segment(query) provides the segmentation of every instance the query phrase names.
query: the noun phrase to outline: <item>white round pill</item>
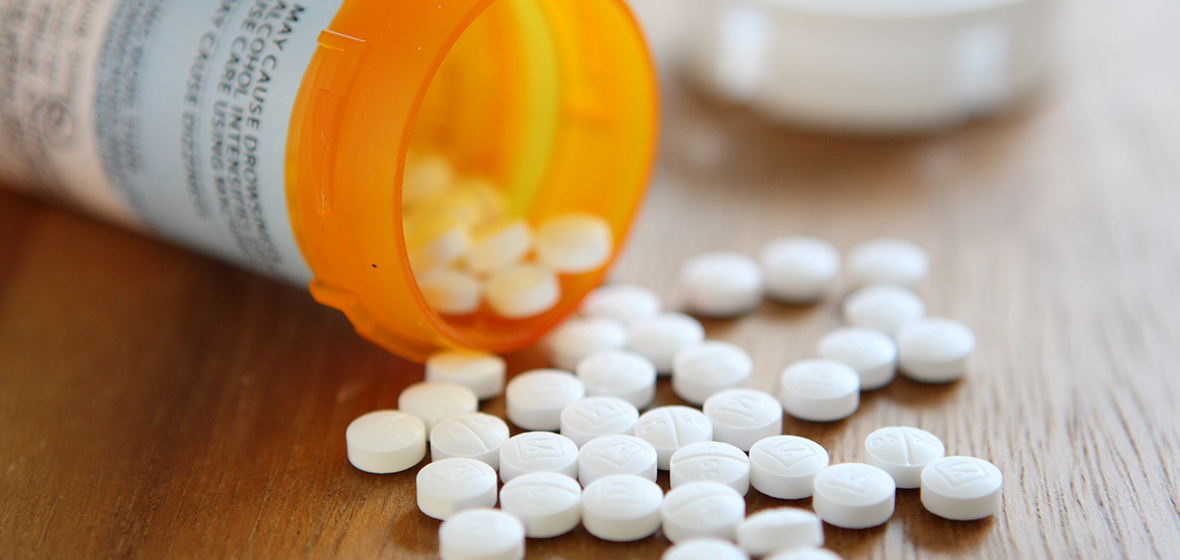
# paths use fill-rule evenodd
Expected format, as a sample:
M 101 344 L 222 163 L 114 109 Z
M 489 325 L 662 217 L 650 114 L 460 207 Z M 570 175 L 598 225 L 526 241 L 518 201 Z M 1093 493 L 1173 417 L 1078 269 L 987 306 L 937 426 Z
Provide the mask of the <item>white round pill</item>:
M 675 355 L 672 371 L 672 389 L 682 399 L 692 404 L 701 405 L 712 395 L 720 391 L 746 386 L 753 370 L 753 361 L 747 352 L 734 344 L 718 341 L 707 341 L 698 345 L 681 350 Z
M 696 482 L 713 482 L 728 486 L 743 496 L 747 494 L 750 483 L 750 460 L 741 450 L 734 446 L 723 442 L 698 442 L 686 445 L 675 452 L 670 460 L 670 486 L 674 488 Z
M 600 478 L 585 488 L 582 500 L 582 523 L 588 532 L 601 539 L 618 542 L 627 542 L 644 538 L 655 532 L 661 524 L 660 507 L 663 501 L 663 491 L 656 483 L 641 477 L 630 475 L 616 475 Z
M 578 458 L 578 480 L 585 487 L 602 477 L 617 475 L 635 475 L 652 481 L 656 481 L 657 464 L 658 460 L 656 451 L 650 444 L 636 437 L 625 435 L 610 435 L 593 439 L 581 447 Z
M 466 257 L 467 267 L 473 272 L 486 274 L 502 271 L 517 265 L 528 253 L 532 245 L 532 231 L 527 222 L 523 220 L 517 220 L 477 234 Z
M 749 555 L 729 541 L 713 538 L 696 538 L 683 541 L 667 548 L 660 560 L 749 560 Z
M 592 354 L 579 361 L 575 369 L 577 377 L 583 382 L 588 396 L 613 396 L 629 402 L 638 408 L 646 408 L 654 401 L 656 374 L 655 368 L 648 359 L 636 353 L 618 350 L 607 350 Z
M 844 560 L 841 556 L 829 550 L 820 548 L 803 548 L 799 549 L 791 549 L 780 551 L 764 558 L 766 560 Z
M 848 272 L 851 280 L 855 285 L 886 284 L 908 286 L 918 282 L 927 274 L 929 267 L 928 257 L 923 249 L 912 242 L 900 239 L 882 238 L 861 243 L 850 250 L 847 257 Z
M 841 260 L 839 252 L 829 243 L 812 237 L 796 236 L 776 239 L 763 246 L 759 254 L 759 258 L 765 277 L 767 295 L 775 300 L 795 304 L 811 303 L 823 297 L 841 270 Z
M 587 272 L 600 268 L 608 262 L 613 250 L 613 235 L 610 223 L 600 216 L 584 213 L 568 213 L 549 218 L 539 224 L 536 233 L 536 255 L 542 266 L 559 273 L 576 274 Z
M 506 368 L 505 359 L 493 354 L 462 350 L 450 350 L 432 354 L 425 363 L 425 381 L 435 383 L 450 383 L 463 386 L 473 391 L 480 400 L 493 398 L 500 395 L 503 391 Z
M 737 529 L 736 533 L 738 545 L 752 556 L 762 556 L 778 550 L 801 548 L 823 547 L 824 541 L 823 524 L 817 515 L 805 509 L 790 507 L 781 507 L 761 511 L 748 517 Z
M 610 435 L 632 435 L 639 415 L 636 407 L 629 402 L 613 397 L 598 396 L 584 398 L 565 407 L 560 414 L 560 433 L 573 441 L 580 448 L 590 441 L 598 437 Z
M 896 375 L 898 350 L 897 345 L 891 337 L 879 330 L 861 327 L 846 327 L 830 331 L 819 340 L 817 352 L 821 358 L 845 363 L 856 371 L 860 379 L 860 387 L 863 392 L 883 387 L 892 381 Z
M 346 430 L 346 439 L 347 455 L 350 463 L 358 469 L 367 472 L 381 474 L 399 472 L 414 466 L 424 457 L 426 448 L 425 428 L 421 420 L 415 416 L 396 410 L 378 410 L 362 415 L 351 422 Z
M 456 174 L 449 159 L 440 155 L 434 154 L 424 155 L 414 152 L 409 152 L 407 158 L 402 185 L 401 194 L 403 205 L 412 206 L 422 201 L 440 196 L 453 186 Z
M 403 390 L 398 397 L 398 409 L 414 415 L 423 421 L 428 439 L 435 425 L 444 419 L 476 411 L 478 407 L 478 399 L 473 391 L 463 386 L 449 383 L 420 382 L 411 385 Z
M 764 438 L 782 434 L 782 406 L 774 396 L 760 390 L 742 388 L 722 391 L 713 395 L 706 400 L 703 407 L 704 413 L 713 423 L 715 440 L 731 444 L 744 451 L 748 451 L 754 443 Z
M 842 305 L 842 312 L 846 321 L 854 326 L 873 328 L 893 336 L 902 325 L 921 318 L 925 313 L 925 305 L 920 296 L 906 288 L 888 285 L 871 285 L 859 289 L 847 296 Z
M 761 303 L 764 289 L 762 271 L 755 259 L 740 253 L 726 251 L 706 253 L 694 257 L 685 262 L 681 269 L 679 280 L 686 307 L 690 312 L 707 317 L 732 317 L 749 313 Z
M 613 319 L 629 327 L 640 320 L 653 317 L 659 313 L 661 305 L 658 296 L 652 291 L 646 288 L 625 284 L 609 284 L 592 290 L 584 299 L 580 308 L 583 316 Z
M 781 435 L 766 438 L 754 444 L 749 453 L 751 468 L 751 485 L 761 493 L 778 499 L 800 499 L 812 496 L 815 476 L 829 466 L 829 455 L 820 445 L 809 439 L 788 435 Z
M 920 498 L 925 508 L 932 513 L 946 519 L 967 521 L 984 518 L 999 512 L 1002 504 L 1003 475 L 991 462 L 972 457 L 953 456 L 937 460 L 930 464 L 922 471 Z
M 710 482 L 694 482 L 671 489 L 665 496 L 662 507 L 663 529 L 664 536 L 674 543 L 693 538 L 709 537 L 734 540 L 737 527 L 745 518 L 745 500 L 735 491 L 726 485 Z
M 550 432 L 526 432 L 510 438 L 500 447 L 500 479 L 506 483 L 521 475 L 536 472 L 554 472 L 577 479 L 578 448 L 569 438 Z
M 448 458 L 430 462 L 419 471 L 416 478 L 416 496 L 419 509 L 425 514 L 431 517 L 444 520 L 463 510 L 479 507 L 492 507 L 496 504 L 497 492 L 496 472 L 484 462 L 466 458 Z
M 659 407 L 648 411 L 639 417 L 635 427 L 635 436 L 653 445 L 658 455 L 658 469 L 670 470 L 670 461 L 673 454 L 682 447 L 694 443 L 711 441 L 713 437 L 713 427 L 711 422 L 701 411 L 685 406 L 674 405 Z
M 520 475 L 504 485 L 500 492 L 500 504 L 503 511 L 510 513 L 521 519 L 525 527 L 526 535 L 532 538 L 548 538 L 567 533 L 581 521 L 581 510 L 582 488 L 575 479 L 557 473 L 539 472 Z
M 463 315 L 475 312 L 480 306 L 483 288 L 479 280 L 469 273 L 447 269 L 438 269 L 428 272 L 416 278 L 416 282 L 423 296 L 430 307 L 437 313 L 444 315 Z
M 432 239 L 408 241 L 407 245 L 414 244 L 413 248 L 409 250 L 408 257 L 410 261 L 412 271 L 416 274 L 425 274 L 433 270 L 444 268 L 454 263 L 465 255 L 469 249 L 470 241 L 467 231 L 462 225 L 456 225 Z
M 704 341 L 705 331 L 701 323 L 692 317 L 678 313 L 660 313 L 653 317 L 640 320 L 632 325 L 629 332 L 629 348 L 650 360 L 656 368 L 657 372 L 666 374 L 672 371 L 674 357 L 681 350 L 699 345 Z
M 430 439 L 431 457 L 433 461 L 448 458 L 469 458 L 481 461 L 498 471 L 500 448 L 509 437 L 509 429 L 506 423 L 496 416 L 476 412 L 461 415 L 440 421 L 432 430 Z
M 974 349 L 976 341 L 973 332 L 968 327 L 957 321 L 943 318 L 926 318 L 908 323 L 898 331 L 897 336 L 899 351 L 899 368 L 908 378 L 927 383 L 946 383 L 962 378 L 966 373 L 967 360 Z
M 561 409 L 584 397 L 585 389 L 581 381 L 569 372 L 555 369 L 538 369 L 518 374 L 508 383 L 506 389 L 506 409 L 508 420 L 520 428 L 528 430 L 559 430 Z
M 522 523 L 513 515 L 493 509 L 477 508 L 460 512 L 442 523 L 439 529 L 439 553 L 442 560 L 523 560 L 525 551 L 525 532 Z
M 859 376 L 850 366 L 831 360 L 803 360 L 794 363 L 785 369 L 780 376 L 780 388 L 779 398 L 785 412 L 797 418 L 817 422 L 835 421 L 853 415 L 859 406 Z
M 545 340 L 552 366 L 573 371 L 582 358 L 599 351 L 620 349 L 626 346 L 628 339 L 628 331 L 622 324 L 612 319 L 600 318 L 574 318 L 562 324 Z
M 921 487 L 921 472 L 929 464 L 945 456 L 945 448 L 943 442 L 936 436 L 926 431 L 910 427 L 885 427 L 872 432 L 865 440 L 866 463 L 878 467 L 890 474 L 898 488 L 908 489 Z
M 841 528 L 858 529 L 873 527 L 884 523 L 893 515 L 896 489 L 893 479 L 883 470 L 866 464 L 856 463 L 844 463 L 830 466 L 815 476 L 812 505 L 817 515 L 826 522 Z
M 519 319 L 539 315 L 553 308 L 560 301 L 561 289 L 557 277 L 552 273 L 535 265 L 525 264 L 491 275 L 485 286 L 485 297 L 490 308 L 499 316 L 510 319 Z

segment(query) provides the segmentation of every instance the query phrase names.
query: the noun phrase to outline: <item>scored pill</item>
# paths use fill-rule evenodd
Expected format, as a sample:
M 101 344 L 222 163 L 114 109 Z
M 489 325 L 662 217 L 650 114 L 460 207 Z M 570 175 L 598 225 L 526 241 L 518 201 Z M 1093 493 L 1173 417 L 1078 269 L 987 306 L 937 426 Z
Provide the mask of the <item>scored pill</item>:
M 617 475 L 633 475 L 655 481 L 657 470 L 657 455 L 654 447 L 641 439 L 625 435 L 610 435 L 592 439 L 580 448 L 578 460 L 578 477 L 581 484 L 586 486 L 603 477 Z
M 431 460 L 436 461 L 446 458 L 470 458 L 484 462 L 495 470 L 499 470 L 499 460 L 500 448 L 509 437 L 508 425 L 498 417 L 477 412 L 457 416 L 440 421 L 433 429 L 430 436 Z
M 879 330 L 861 327 L 847 327 L 833 330 L 824 335 L 819 342 L 817 350 L 820 358 L 842 362 L 853 368 L 860 378 L 860 387 L 862 391 L 874 390 L 883 387 L 892 381 L 896 375 L 898 351 L 897 345 L 891 337 Z
M 678 313 L 660 313 L 653 317 L 641 320 L 632 325 L 629 332 L 629 348 L 652 362 L 658 373 L 667 374 L 672 371 L 674 357 L 682 350 L 699 345 L 704 341 L 705 332 L 702 324 L 692 317 Z
M 871 285 L 860 289 L 850 294 L 844 301 L 842 311 L 845 320 L 853 326 L 872 328 L 893 336 L 906 323 L 919 319 L 925 314 L 925 305 L 920 296 L 906 288 L 888 285 Z
M 630 475 L 615 475 L 601 478 L 587 486 L 583 492 L 583 525 L 589 533 L 601 539 L 616 542 L 627 542 L 642 539 L 654 533 L 660 526 L 663 491 L 656 483 L 641 477 Z
M 506 483 L 521 475 L 536 472 L 554 472 L 577 479 L 578 455 L 578 448 L 569 438 L 549 432 L 526 432 L 511 438 L 500 447 L 500 479 Z
M 581 305 L 581 315 L 588 317 L 601 317 L 615 320 L 629 327 L 640 320 L 653 317 L 660 312 L 660 300 L 654 292 L 646 288 L 625 284 L 610 284 L 593 289 L 586 297 Z
M 923 505 L 931 513 L 947 519 L 965 521 L 981 519 L 997 513 L 1001 509 L 1003 478 L 1002 473 L 990 462 L 973 457 L 953 456 L 934 461 L 922 471 L 920 498 Z
M 713 252 L 694 256 L 681 267 L 679 281 L 686 307 L 691 312 L 700 316 L 723 318 L 747 314 L 761 303 L 764 289 L 762 271 L 757 262 L 749 256 L 734 252 Z
M 439 529 L 439 553 L 442 560 L 523 560 L 525 551 L 525 532 L 522 523 L 513 515 L 495 509 L 477 508 L 460 512 L 442 523 Z
M 560 301 L 561 289 L 557 278 L 551 272 L 531 264 L 524 264 L 498 273 L 490 277 L 485 286 L 485 296 L 489 306 L 496 314 L 508 319 L 519 319 L 539 315 L 551 309 Z
M 472 390 L 460 385 L 444 383 L 420 382 L 411 385 L 402 391 L 398 398 L 398 409 L 416 416 L 423 421 L 428 439 L 435 425 L 444 419 L 476 411 L 478 407 L 478 399 Z
M 859 406 L 859 377 L 854 369 L 845 364 L 831 360 L 803 360 L 788 366 L 781 374 L 779 399 L 786 413 L 800 419 L 816 422 L 834 421 L 853 415 Z
M 481 283 L 471 274 L 455 270 L 444 269 L 430 271 L 416 278 L 418 287 L 427 303 L 435 312 L 444 315 L 465 315 L 475 312 L 480 306 L 483 288 Z
M 581 521 L 582 488 L 577 481 L 563 474 L 543 472 L 520 475 L 504 485 L 500 492 L 500 504 L 503 511 L 510 513 L 521 519 L 525 527 L 526 535 L 532 538 L 548 538 L 567 533 Z
M 568 437 L 580 448 L 594 438 L 609 435 L 632 435 L 639 415 L 636 407 L 629 402 L 613 397 L 599 396 L 584 398 L 565 407 L 561 413 L 561 435 Z
M 673 454 L 670 460 L 670 486 L 674 488 L 695 482 L 712 482 L 726 485 L 743 496 L 747 494 L 750 483 L 750 461 L 747 455 L 735 446 L 721 442 L 697 442 L 682 447 Z
M 672 372 L 672 387 L 677 396 L 692 404 L 701 405 L 712 395 L 721 391 L 746 386 L 753 370 L 753 362 L 749 354 L 741 348 L 730 343 L 718 341 L 707 341 L 680 351 L 674 357 Z
M 893 479 L 883 470 L 866 464 L 854 463 L 845 463 L 830 466 L 815 476 L 812 505 L 817 515 L 824 521 L 835 526 L 850 529 L 860 529 L 877 526 L 886 522 L 893 515 L 896 489 Z
M 598 351 L 622 349 L 627 345 L 628 331 L 622 324 L 612 319 L 600 318 L 576 318 L 565 322 L 546 338 L 546 342 L 551 364 L 555 367 L 568 370 L 574 370 L 579 362 L 585 357 Z
M 700 410 L 680 405 L 671 405 L 651 409 L 639 417 L 635 427 L 635 436 L 653 445 L 658 455 L 658 469 L 669 470 L 671 458 L 676 451 L 682 447 L 694 443 L 711 441 L 713 437 L 713 425 Z
M 745 500 L 735 491 L 726 485 L 710 482 L 694 482 L 671 489 L 665 497 L 661 509 L 663 535 L 674 543 L 693 538 L 719 538 L 734 541 L 737 528 L 744 520 L 746 505 Z
M 433 461 L 422 468 L 418 473 L 416 479 L 416 497 L 419 508 L 424 514 L 437 519 L 444 520 L 463 510 L 479 507 L 493 507 L 496 503 L 497 493 L 496 472 L 484 462 L 466 458 L 448 458 Z
M 813 441 L 802 437 L 787 435 L 780 435 L 766 438 L 757 442 L 750 450 L 749 455 L 751 470 L 751 485 L 760 492 L 768 496 L 781 499 L 800 499 L 812 496 L 815 476 L 829 465 L 829 455 L 822 447 Z
M 912 242 L 899 239 L 883 238 L 864 242 L 854 247 L 849 251 L 847 261 L 849 277 L 855 285 L 886 284 L 909 286 L 919 281 L 926 275 L 929 268 L 928 258 L 924 250 Z
M 765 279 L 767 296 L 786 303 L 797 304 L 811 303 L 823 297 L 841 270 L 840 253 L 829 243 L 812 237 L 796 236 L 776 239 L 762 247 L 759 257 Z
M 900 329 L 897 335 L 899 351 L 899 368 L 908 378 L 927 383 L 946 383 L 962 378 L 966 373 L 967 361 L 976 344 L 975 336 L 971 330 L 960 322 L 943 318 L 928 318 L 911 322 Z
M 824 543 L 823 525 L 821 520 L 813 513 L 805 509 L 789 507 L 781 507 L 761 511 L 748 517 L 737 529 L 737 542 L 742 549 L 753 556 L 762 556 L 778 550 L 798 548 L 822 547 Z
M 865 446 L 867 463 L 880 468 L 890 474 L 898 488 L 908 489 L 919 488 L 921 484 L 921 473 L 927 465 L 945 456 L 945 446 L 938 437 L 926 431 L 910 427 L 885 427 L 872 432 L 866 439 Z
M 500 395 L 503 391 L 506 368 L 506 363 L 503 358 L 493 354 L 463 350 L 450 350 L 432 354 L 425 363 L 425 382 L 450 383 L 466 387 L 474 392 L 480 400 L 489 399 Z
M 395 410 L 379 410 L 362 415 L 351 422 L 346 430 L 346 443 L 348 459 L 353 466 L 362 471 L 379 474 L 399 472 L 414 466 L 425 456 L 426 446 L 426 435 L 424 425 L 420 419 L 410 414 Z
M 610 259 L 613 249 L 613 237 L 611 224 L 600 216 L 584 213 L 568 213 L 546 219 L 538 225 L 535 239 L 537 259 L 544 267 L 556 272 L 570 274 L 578 274 L 593 271 L 605 265 Z
M 506 408 L 508 420 L 519 427 L 528 430 L 541 430 L 558 431 L 561 426 L 560 416 L 563 408 L 585 397 L 585 388 L 581 381 L 572 374 L 563 370 L 551 369 L 537 369 L 518 374 L 506 385 Z
M 714 424 L 714 440 L 731 444 L 744 451 L 748 451 L 754 443 L 764 438 L 782 434 L 782 404 L 773 396 L 761 390 L 741 388 L 722 391 L 711 396 L 705 401 L 703 409 L 705 414 Z
M 616 350 L 595 352 L 579 361 L 575 370 L 577 377 L 584 382 L 587 396 L 613 396 L 629 402 L 637 408 L 641 409 L 650 405 L 654 399 L 655 391 L 656 371 L 651 362 L 642 356 L 632 352 Z

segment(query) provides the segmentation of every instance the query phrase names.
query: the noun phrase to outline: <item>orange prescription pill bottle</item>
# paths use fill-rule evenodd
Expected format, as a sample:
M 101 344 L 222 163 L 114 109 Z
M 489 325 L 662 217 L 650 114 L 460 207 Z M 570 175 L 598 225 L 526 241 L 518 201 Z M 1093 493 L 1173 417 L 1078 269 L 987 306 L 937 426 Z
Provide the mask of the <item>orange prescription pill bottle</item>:
M 484 309 L 458 317 L 440 315 L 427 305 L 409 264 L 403 226 L 402 188 L 411 141 L 445 154 L 458 171 L 491 179 L 503 192 L 507 214 L 533 224 L 569 212 L 596 214 L 611 225 L 616 254 L 645 190 L 656 147 L 658 100 L 656 76 L 640 31 L 622 0 L 91 0 L 0 0 L 0 183 L 64 200 L 104 217 L 275 277 L 309 287 L 316 300 L 345 312 L 363 337 L 416 361 L 441 348 L 464 347 L 503 353 L 532 343 L 574 309 L 582 296 L 600 281 L 607 264 L 588 272 L 560 275 L 561 300 L 548 311 L 522 319 L 506 319 Z

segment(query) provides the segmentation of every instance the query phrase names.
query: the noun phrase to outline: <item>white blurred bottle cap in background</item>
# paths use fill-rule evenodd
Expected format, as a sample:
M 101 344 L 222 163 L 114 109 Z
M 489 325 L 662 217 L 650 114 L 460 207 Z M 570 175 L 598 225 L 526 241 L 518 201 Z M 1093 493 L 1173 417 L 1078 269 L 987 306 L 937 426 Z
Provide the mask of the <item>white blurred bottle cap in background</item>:
M 948 127 L 993 112 L 1033 89 L 1048 68 L 1055 0 L 682 0 L 674 6 L 663 0 L 630 0 L 645 28 L 664 69 L 681 65 L 693 81 L 708 91 L 735 103 L 744 103 L 775 120 L 841 132 L 886 134 L 920 132 Z

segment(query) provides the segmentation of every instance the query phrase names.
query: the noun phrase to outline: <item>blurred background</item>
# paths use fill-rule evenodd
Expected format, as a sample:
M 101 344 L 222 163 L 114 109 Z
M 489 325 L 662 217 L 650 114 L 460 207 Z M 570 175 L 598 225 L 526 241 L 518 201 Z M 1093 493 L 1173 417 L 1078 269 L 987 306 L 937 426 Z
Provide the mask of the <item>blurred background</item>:
M 746 0 L 630 0 L 649 35 L 662 72 L 664 102 L 660 159 L 645 206 L 611 278 L 652 288 L 676 309 L 676 271 L 687 258 L 710 249 L 755 252 L 766 241 L 782 235 L 813 234 L 845 251 L 863 240 L 887 236 L 914 240 L 931 255 L 931 274 L 917 287 L 931 315 L 953 317 L 973 327 L 979 342 L 966 381 L 935 387 L 902 379 L 864 396 L 856 416 L 823 424 L 786 419 L 783 431 L 815 439 L 836 463 L 861 460 L 865 436 L 883 425 L 914 425 L 941 435 L 950 453 L 986 457 L 1005 472 L 1004 512 L 980 523 L 948 522 L 925 512 L 914 491 L 899 492 L 895 517 L 882 527 L 861 531 L 826 528 L 827 546 L 847 558 L 1171 558 L 1180 547 L 1180 415 L 1180 296 L 1180 3 L 1169 0 Z M 0 557 L 73 558 L 123 557 L 436 558 L 438 524 L 416 511 L 413 470 L 391 477 L 366 476 L 345 461 L 344 429 L 359 414 L 395 405 L 399 391 L 422 378 L 422 368 L 361 339 L 343 314 L 314 302 L 304 290 L 0 188 Z M 766 304 L 740 320 L 705 322 L 708 337 L 737 343 L 755 356 L 754 387 L 770 391 L 784 365 L 813 355 L 817 339 L 839 325 L 839 292 L 817 306 Z M 659 536 L 619 547 L 577 530 L 564 538 L 528 542 L 529 558 L 659 558 L 668 543 Z M 533 348 L 509 355 L 509 375 L 548 363 L 543 351 Z M 751 492 L 750 511 L 782 504 Z M 663 381 L 656 404 L 678 402 Z M 493 399 L 484 410 L 503 414 L 503 399 Z
M 1056 0 L 901 0 L 896 2 L 841 0 L 628 0 L 644 27 L 666 81 L 681 80 L 722 103 L 746 106 L 769 120 L 823 131 L 875 134 L 908 134 L 941 130 L 995 112 L 1027 96 L 1044 82 L 1054 45 Z

